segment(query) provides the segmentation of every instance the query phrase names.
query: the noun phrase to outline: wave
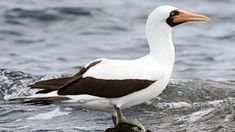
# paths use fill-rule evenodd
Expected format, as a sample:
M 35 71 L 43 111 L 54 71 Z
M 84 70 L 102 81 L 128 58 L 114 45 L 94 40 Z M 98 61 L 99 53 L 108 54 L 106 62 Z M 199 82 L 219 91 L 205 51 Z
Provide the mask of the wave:
M 184 80 L 172 80 L 162 94 L 154 99 L 140 105 L 135 106 L 124 111 L 127 115 L 137 117 L 144 123 L 144 125 L 152 130 L 161 131 L 169 130 L 186 131 L 234 131 L 235 111 L 235 81 L 231 80 L 207 80 L 195 78 L 196 79 Z M 59 77 L 63 75 L 54 76 L 50 77 L 44 76 L 33 75 L 19 71 L 10 71 L 6 69 L 0 69 L 0 104 L 5 99 L 22 96 L 31 95 L 37 91 L 30 89 L 26 86 L 36 81 Z M 0 116 L 5 119 L 3 122 L 8 123 L 13 122 L 8 120 L 12 113 L 18 115 L 25 108 L 19 109 L 17 103 L 17 110 L 14 106 L 15 111 L 9 110 L 2 110 L 2 114 L 0 111 Z M 68 114 L 68 111 L 62 109 L 60 112 L 54 111 L 56 107 L 52 105 L 48 107 L 51 108 L 54 113 L 53 117 L 57 117 L 65 115 L 69 118 L 73 117 L 74 112 Z M 99 129 L 103 129 L 104 126 L 110 123 L 106 116 L 95 117 L 100 120 L 100 118 L 106 118 L 101 126 L 98 125 Z M 27 119 L 39 119 L 48 112 L 44 111 L 44 106 L 42 111 L 41 109 L 38 118 L 31 116 L 27 117 Z M 86 131 L 90 127 L 83 127 L 82 130 Z M 8 107 L 13 107 L 8 104 L 5 105 Z M 64 122 L 62 118 L 58 122 Z M 94 128 L 94 130 L 98 128 Z

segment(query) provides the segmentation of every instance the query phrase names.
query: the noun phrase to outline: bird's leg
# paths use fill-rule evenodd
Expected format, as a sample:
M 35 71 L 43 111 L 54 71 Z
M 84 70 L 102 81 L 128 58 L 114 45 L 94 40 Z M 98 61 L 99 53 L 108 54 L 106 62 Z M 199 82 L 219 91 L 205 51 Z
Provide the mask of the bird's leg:
M 124 115 L 122 113 L 121 109 L 119 107 L 115 106 L 114 105 L 115 110 L 117 113 L 117 118 L 116 116 L 117 120 L 116 118 L 117 124 L 124 123 L 129 124 L 135 126 L 139 128 L 145 132 L 146 131 L 144 126 L 137 120 L 135 119 L 131 119 L 124 117 Z
M 118 124 L 118 121 L 117 116 L 112 115 L 112 119 L 115 126 L 119 125 Z

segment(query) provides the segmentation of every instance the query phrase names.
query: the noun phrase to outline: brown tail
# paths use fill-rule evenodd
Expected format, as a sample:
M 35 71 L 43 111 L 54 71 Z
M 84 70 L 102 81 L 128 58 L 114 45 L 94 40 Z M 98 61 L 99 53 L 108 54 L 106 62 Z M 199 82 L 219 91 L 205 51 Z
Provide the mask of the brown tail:
M 36 104 L 45 105 L 57 102 L 69 100 L 71 99 L 65 96 L 57 96 L 41 97 L 37 97 L 31 96 L 29 97 L 20 97 L 16 98 L 8 99 L 8 101 L 15 101 L 19 100 L 17 101 L 22 101 L 23 103 Z

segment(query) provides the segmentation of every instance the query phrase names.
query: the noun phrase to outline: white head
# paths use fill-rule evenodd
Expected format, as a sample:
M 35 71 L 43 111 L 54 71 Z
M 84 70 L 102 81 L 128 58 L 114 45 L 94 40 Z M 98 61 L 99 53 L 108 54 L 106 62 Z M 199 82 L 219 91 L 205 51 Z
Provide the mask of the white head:
M 149 43 L 150 44 L 153 40 L 154 39 L 161 37 L 159 36 L 164 34 L 166 35 L 171 35 L 171 28 L 166 22 L 166 21 L 169 16 L 171 11 L 176 10 L 177 8 L 170 6 L 160 6 L 152 11 L 148 17 L 146 24 L 146 33 L 147 39 Z M 170 37 L 172 36 L 168 36 Z
M 196 14 L 185 11 L 172 6 L 165 5 L 163 6 L 158 7 L 151 12 L 147 20 L 146 25 L 146 31 L 147 39 L 151 39 L 149 37 L 153 31 L 156 33 L 156 31 L 161 32 L 161 34 L 171 34 L 171 28 L 177 25 L 181 24 L 185 22 L 194 21 L 207 21 L 208 19 L 208 17 L 201 15 Z
M 151 24 L 149 25 L 153 24 L 157 25 L 158 24 L 166 24 L 171 27 L 173 27 L 177 25 L 185 22 L 194 21 L 205 21 L 209 20 L 209 18 L 205 16 L 193 13 L 188 12 L 177 8 L 172 6 L 164 5 L 165 6 L 160 6 L 153 10 L 150 14 L 147 20 L 147 21 L 146 25 Z
M 156 59 L 160 62 L 164 63 L 167 65 L 173 65 L 174 61 L 174 57 L 175 53 L 174 52 L 174 48 L 171 35 L 172 35 L 172 27 L 181 24 L 185 22 L 194 21 L 204 21 L 208 20 L 208 17 L 201 15 L 196 14 L 185 11 L 182 10 L 172 6 L 163 5 L 165 6 L 162 6 L 158 7 L 152 11 L 147 20 L 146 27 L 146 35 L 150 48 L 150 55 Z
M 167 24 L 166 21 L 169 17 L 171 12 L 177 9 L 178 8 L 170 6 L 164 5 L 166 6 L 162 6 L 158 7 L 152 11 L 148 17 L 147 21 L 146 26 L 150 25 L 154 26 L 152 25 L 160 26 L 160 25 L 162 26 Z

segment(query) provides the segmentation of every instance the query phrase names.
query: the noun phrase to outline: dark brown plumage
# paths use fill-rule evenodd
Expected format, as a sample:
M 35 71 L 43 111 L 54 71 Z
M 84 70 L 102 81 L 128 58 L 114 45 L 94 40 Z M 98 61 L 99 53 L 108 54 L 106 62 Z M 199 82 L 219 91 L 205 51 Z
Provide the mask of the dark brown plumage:
M 65 77 L 63 78 L 57 78 L 48 80 L 42 81 L 37 82 L 31 85 L 28 86 L 32 88 L 43 89 L 58 90 L 59 88 L 60 87 L 67 83 L 72 79 L 76 77 Z
M 143 89 L 149 86 L 156 81 L 146 80 L 131 79 L 119 80 L 111 80 L 97 79 L 92 77 L 88 77 L 84 78 L 80 77 L 81 78 L 77 78 L 65 85 L 61 88 L 58 90 L 58 94 L 61 95 L 76 95 L 85 94 L 92 95 L 100 97 L 110 98 L 114 98 L 124 96 L 129 94 Z
M 81 76 L 83 74 L 90 68 L 101 62 L 101 60 L 96 61 L 92 62 L 89 66 L 85 67 L 82 68 L 78 73 L 71 77 L 58 78 L 46 80 L 37 82 L 31 85 L 29 85 L 30 88 L 37 89 L 44 89 L 39 91 L 38 90 L 37 94 L 40 93 L 46 93 L 60 89 L 60 88 L 68 83 L 74 79 Z

